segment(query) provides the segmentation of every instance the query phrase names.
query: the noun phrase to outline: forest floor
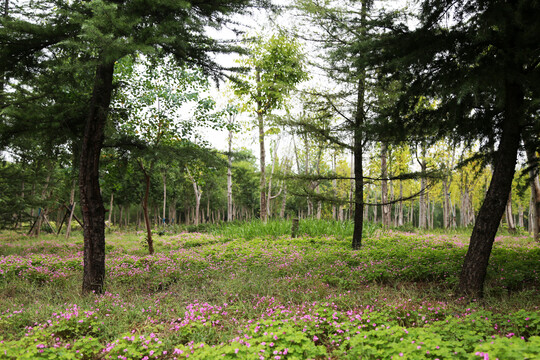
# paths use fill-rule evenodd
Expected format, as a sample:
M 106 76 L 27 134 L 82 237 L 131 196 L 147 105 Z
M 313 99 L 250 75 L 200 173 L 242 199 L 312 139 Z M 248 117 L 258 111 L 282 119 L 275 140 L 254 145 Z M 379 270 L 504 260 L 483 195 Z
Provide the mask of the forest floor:
M 33 238 L 11 232 L 0 232 L 0 359 L 242 359 L 540 359 L 540 245 L 527 236 L 498 236 L 495 242 L 489 265 L 484 298 L 469 302 L 455 296 L 454 292 L 468 241 L 467 235 L 456 233 L 440 234 L 374 230 L 364 239 L 362 250 L 352 251 L 350 236 L 304 235 L 293 239 L 284 235 L 236 236 L 232 233 L 217 234 L 190 232 L 175 233 L 171 230 L 154 235 L 156 254 L 146 255 L 144 232 L 111 231 L 106 235 L 107 249 L 105 295 L 81 296 L 83 240 L 79 232 L 68 240 L 50 235 Z

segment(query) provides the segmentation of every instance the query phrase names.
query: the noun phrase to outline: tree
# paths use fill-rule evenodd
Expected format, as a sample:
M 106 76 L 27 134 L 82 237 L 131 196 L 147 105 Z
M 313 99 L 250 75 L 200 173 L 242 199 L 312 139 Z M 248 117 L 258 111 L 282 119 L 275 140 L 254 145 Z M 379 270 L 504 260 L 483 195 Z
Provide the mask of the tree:
M 342 86 L 342 91 L 331 96 L 326 96 L 338 114 L 344 119 L 341 126 L 336 126 L 338 135 L 323 134 L 333 142 L 350 149 L 353 155 L 352 168 L 354 181 L 351 202 L 354 207 L 354 226 L 352 242 L 352 249 L 360 249 L 362 242 L 364 195 L 364 185 L 363 164 L 364 148 L 368 139 L 367 127 L 372 122 L 374 114 L 369 111 L 370 97 L 373 93 L 374 82 L 373 69 L 366 60 L 366 45 L 372 41 L 383 22 L 376 17 L 372 17 L 373 1 L 369 0 L 332 1 L 322 2 L 311 0 L 297 0 L 297 6 L 302 12 L 308 15 L 308 21 L 318 29 L 317 36 L 306 37 L 321 43 L 321 50 L 325 52 L 322 67 L 333 81 Z M 339 106 L 340 101 L 348 105 L 344 108 Z M 349 139 L 348 143 L 344 133 Z
M 425 138 L 428 134 L 437 138 L 447 137 L 481 142 L 483 153 L 493 161 L 493 175 L 485 198 L 477 217 L 460 277 L 458 293 L 469 296 L 481 296 L 489 258 L 495 236 L 509 196 L 521 138 L 526 128 L 536 128 L 538 124 L 531 115 L 539 106 L 530 100 L 538 97 L 538 82 L 534 80 L 540 75 L 538 64 L 536 38 L 540 37 L 540 29 L 536 20 L 540 14 L 538 2 L 527 0 L 510 2 L 502 1 L 480 1 L 452 2 L 436 0 L 422 1 L 419 27 L 408 31 L 404 22 L 395 25 L 395 30 L 386 34 L 372 49 L 372 63 L 381 65 L 380 70 L 395 77 L 400 77 L 405 90 L 396 105 L 391 129 L 392 133 Z M 436 109 L 415 109 L 422 98 L 437 99 Z M 490 149 L 498 144 L 496 152 Z
M 209 37 L 205 30 L 206 26 L 218 28 L 227 21 L 229 15 L 245 10 L 252 2 L 248 0 L 216 1 L 210 3 L 187 1 L 146 2 L 116 1 L 100 0 L 88 2 L 51 2 L 45 0 L 32 4 L 40 8 L 39 12 L 20 14 L 11 13 L 2 19 L 1 44 L 11 44 L 1 49 L 2 71 L 9 77 L 8 69 L 22 59 L 39 64 L 75 54 L 74 69 L 79 63 L 90 64 L 94 70 L 94 78 L 89 105 L 86 112 L 86 125 L 83 133 L 79 167 L 79 184 L 84 226 L 84 256 L 83 293 L 102 293 L 105 267 L 104 208 L 99 186 L 99 159 L 105 136 L 105 131 L 113 90 L 113 76 L 115 63 L 126 55 L 139 52 L 148 53 L 172 53 L 178 62 L 197 65 L 209 73 L 217 73 L 222 70 L 209 56 L 210 52 L 232 51 L 231 47 L 221 44 Z
M 195 126 L 204 124 L 210 118 L 209 114 L 214 106 L 214 101 L 203 94 L 209 87 L 207 79 L 200 70 L 177 66 L 171 57 L 160 59 L 158 67 L 158 59 L 126 56 L 116 63 L 116 80 L 123 85 L 113 101 L 113 109 L 120 114 L 116 118 L 119 133 L 141 141 L 144 145 L 140 150 L 135 152 L 138 166 L 143 175 L 145 190 L 142 203 L 143 211 L 147 233 L 146 239 L 149 253 L 153 255 L 153 244 L 151 226 L 148 209 L 148 200 L 150 189 L 150 180 L 157 163 L 163 159 L 161 148 L 169 146 L 172 142 L 184 140 L 192 136 Z M 164 198 L 163 217 L 165 218 L 165 200 Z M 165 177 L 163 177 L 164 189 L 166 185 Z
M 250 68 L 251 72 L 235 83 L 235 91 L 237 95 L 246 99 L 247 103 L 254 106 L 254 111 L 257 117 L 257 125 L 259 134 L 260 162 L 260 217 L 265 223 L 268 217 L 267 210 L 266 167 L 265 132 L 265 119 L 271 115 L 272 111 L 285 107 L 287 98 L 296 85 L 307 78 L 307 74 L 304 69 L 303 56 L 299 43 L 282 33 L 278 33 L 266 38 L 260 37 L 252 44 L 250 56 L 241 63 Z

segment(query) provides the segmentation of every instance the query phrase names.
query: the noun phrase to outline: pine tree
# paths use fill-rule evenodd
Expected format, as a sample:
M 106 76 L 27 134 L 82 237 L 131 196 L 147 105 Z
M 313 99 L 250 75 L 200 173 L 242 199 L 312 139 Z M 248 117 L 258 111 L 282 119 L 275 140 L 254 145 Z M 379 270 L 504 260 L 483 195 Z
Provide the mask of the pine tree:
M 137 53 L 170 54 L 181 64 L 195 64 L 207 73 L 219 73 L 222 69 L 211 59 L 210 52 L 228 52 L 236 50 L 229 45 L 224 45 L 207 36 L 206 27 L 218 28 L 229 20 L 230 15 L 247 9 L 254 2 L 247 0 L 201 2 L 197 1 L 118 1 L 98 0 L 89 2 L 81 1 L 54 1 L 40 0 L 32 3 L 32 9 L 15 9 L 2 19 L 0 34 L 0 73 L 4 74 L 7 84 L 25 81 L 36 69 L 44 73 L 50 70 L 58 58 L 71 65 L 66 71 L 75 75 L 79 66 L 93 69 L 93 83 L 86 91 L 91 94 L 84 117 L 85 126 L 81 136 L 82 141 L 79 166 L 79 186 L 84 225 L 84 258 L 83 293 L 102 292 L 105 273 L 104 207 L 99 184 L 99 162 L 114 87 L 113 78 L 115 63 L 126 55 Z
M 404 87 L 404 94 L 396 104 L 393 120 L 384 131 L 407 137 L 425 138 L 429 135 L 433 139 L 451 137 L 469 142 L 480 141 L 483 153 L 490 158 L 493 166 L 493 176 L 483 204 L 478 214 L 460 277 L 459 292 L 464 295 L 481 297 L 489 258 L 496 233 L 508 199 L 521 140 L 524 133 L 538 128 L 538 123 L 532 115 L 538 110 L 539 85 L 538 49 L 540 5 L 537 1 L 528 0 L 512 1 L 462 1 L 424 0 L 422 4 L 419 27 L 409 31 L 404 24 L 396 24 L 394 30 L 386 34 L 382 40 L 373 46 L 371 62 L 379 65 L 381 70 L 401 80 Z M 436 99 L 437 106 L 433 108 L 417 107 L 422 99 Z M 492 150 L 497 143 L 497 151 Z

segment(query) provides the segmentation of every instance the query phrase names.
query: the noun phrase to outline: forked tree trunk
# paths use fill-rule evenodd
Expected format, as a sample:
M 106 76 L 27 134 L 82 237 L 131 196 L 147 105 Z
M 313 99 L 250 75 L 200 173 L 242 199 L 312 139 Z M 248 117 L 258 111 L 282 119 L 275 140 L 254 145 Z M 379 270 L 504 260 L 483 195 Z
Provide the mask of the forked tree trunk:
M 507 83 L 506 87 L 504 115 L 500 143 L 493 162 L 494 168 L 493 175 L 484 201 L 479 211 L 471 237 L 469 246 L 461 272 L 458 288 L 459 293 L 464 296 L 481 297 L 483 293 L 483 289 L 488 263 L 496 233 L 507 203 L 513 180 L 518 150 L 521 138 L 520 120 L 523 119 L 523 109 L 524 95 L 519 84 Z
M 99 163 L 101 150 L 104 139 L 104 131 L 111 98 L 114 63 L 97 65 L 94 87 L 82 143 L 81 156 L 79 166 L 79 185 L 83 224 L 84 243 L 82 292 L 85 294 L 94 292 L 102 294 L 105 275 L 105 211 L 99 183 Z

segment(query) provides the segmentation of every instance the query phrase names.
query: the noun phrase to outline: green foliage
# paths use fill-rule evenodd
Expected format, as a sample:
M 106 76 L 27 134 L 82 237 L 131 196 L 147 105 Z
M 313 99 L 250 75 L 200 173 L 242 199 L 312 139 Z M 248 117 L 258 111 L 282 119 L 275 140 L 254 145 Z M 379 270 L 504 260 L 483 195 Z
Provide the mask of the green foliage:
M 258 37 L 251 47 L 250 56 L 241 63 L 250 68 L 251 72 L 234 83 L 235 93 L 241 97 L 247 97 L 249 103 L 253 105 L 258 104 L 256 111 L 264 115 L 270 114 L 272 110 L 283 108 L 289 94 L 297 84 L 307 79 L 308 75 L 304 67 L 304 56 L 298 42 L 282 33 L 278 33 L 266 38 Z

